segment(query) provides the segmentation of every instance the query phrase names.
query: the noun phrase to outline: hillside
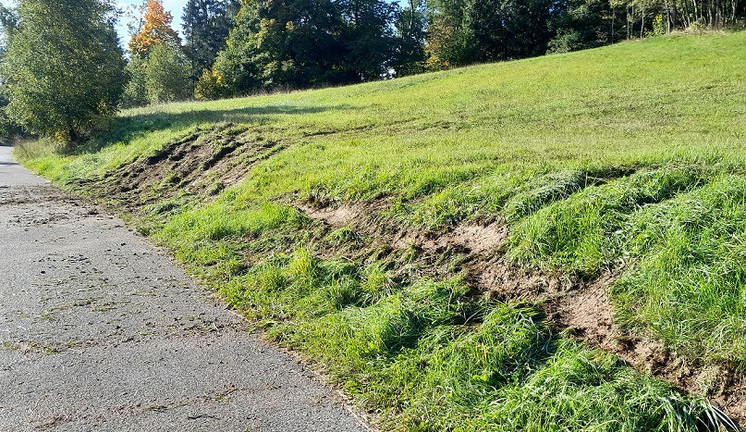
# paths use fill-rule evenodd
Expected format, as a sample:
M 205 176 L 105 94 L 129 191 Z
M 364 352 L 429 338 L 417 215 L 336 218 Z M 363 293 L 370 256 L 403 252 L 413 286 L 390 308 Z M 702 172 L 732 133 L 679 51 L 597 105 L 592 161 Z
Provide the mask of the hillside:
M 314 362 L 386 430 L 435 431 L 601 431 L 698 430 L 726 419 L 710 402 L 738 420 L 746 420 L 746 157 L 746 32 L 652 38 L 581 52 L 480 66 L 356 86 L 200 103 L 180 103 L 124 112 L 105 135 L 76 150 L 57 150 L 48 142 L 31 143 L 15 152 L 26 165 L 63 186 L 116 209 L 145 235 L 170 248 L 189 270 L 252 319 L 277 343 L 298 350 Z

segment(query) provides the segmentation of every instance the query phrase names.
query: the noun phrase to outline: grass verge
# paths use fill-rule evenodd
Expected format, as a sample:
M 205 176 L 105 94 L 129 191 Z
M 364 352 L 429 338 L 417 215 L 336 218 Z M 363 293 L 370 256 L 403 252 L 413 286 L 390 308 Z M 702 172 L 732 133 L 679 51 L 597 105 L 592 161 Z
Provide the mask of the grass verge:
M 301 351 L 319 363 L 361 406 L 379 414 L 381 425 L 390 430 L 524 430 L 528 431 L 703 430 L 719 415 L 704 400 L 710 396 L 736 417 L 746 418 L 743 378 L 746 300 L 742 267 L 746 117 L 746 32 L 656 38 L 575 53 L 469 68 L 359 86 L 203 103 L 184 103 L 127 111 L 103 137 L 64 153 L 41 141 L 16 152 L 26 165 L 66 187 L 113 206 L 144 232 L 172 249 L 190 270 L 258 323 L 278 342 Z M 497 294 L 480 292 L 471 270 L 499 264 L 576 282 L 592 281 L 608 270 L 620 276 L 604 293 L 614 309 L 615 338 L 652 338 L 695 373 L 723 370 L 735 388 L 716 378 L 703 385 L 686 387 L 698 395 L 686 395 L 559 331 L 537 285 L 526 285 L 527 302 L 496 301 L 505 285 L 491 287 Z M 477 237 L 456 242 L 459 230 L 492 223 L 508 227 L 508 242 L 476 252 Z M 332 215 L 321 222 L 303 213 L 304 208 L 320 209 Z

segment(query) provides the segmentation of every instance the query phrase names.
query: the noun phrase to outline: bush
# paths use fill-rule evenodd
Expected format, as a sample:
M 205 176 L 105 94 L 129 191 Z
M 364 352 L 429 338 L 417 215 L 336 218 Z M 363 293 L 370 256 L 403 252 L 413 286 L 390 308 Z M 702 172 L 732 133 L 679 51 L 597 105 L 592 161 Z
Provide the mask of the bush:
M 160 43 L 153 47 L 150 52 L 145 70 L 145 86 L 147 98 L 151 103 L 158 103 L 188 99 L 192 94 L 191 72 L 188 60 L 178 47 L 172 44 Z
M 135 54 L 126 67 L 128 82 L 124 90 L 121 105 L 126 108 L 148 105 L 146 85 L 146 68 L 147 64 L 145 60 Z
M 232 96 L 232 88 L 228 83 L 223 73 L 217 70 L 204 70 L 203 74 L 200 77 L 195 90 L 195 97 L 198 99 L 216 99 Z
M 553 39 L 549 41 L 547 51 L 548 54 L 561 53 L 565 53 L 579 50 L 585 48 L 584 43 L 578 31 L 570 29 L 557 34 Z
M 659 15 L 656 15 L 653 21 L 653 35 L 656 36 L 660 36 L 665 34 L 666 32 L 666 23 L 662 14 L 657 14 Z

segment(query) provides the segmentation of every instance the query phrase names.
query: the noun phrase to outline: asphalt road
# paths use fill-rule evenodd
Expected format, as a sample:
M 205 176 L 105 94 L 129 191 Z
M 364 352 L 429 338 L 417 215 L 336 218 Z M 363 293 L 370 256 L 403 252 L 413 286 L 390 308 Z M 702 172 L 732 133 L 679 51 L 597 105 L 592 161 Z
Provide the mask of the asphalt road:
M 217 432 L 248 431 L 364 431 L 368 428 L 340 402 L 339 398 L 284 352 L 267 345 L 247 331 L 247 323 L 189 277 L 170 259 L 126 228 L 121 221 L 63 193 L 12 161 L 9 147 L 0 147 L 0 432 L 31 431 L 202 431 Z

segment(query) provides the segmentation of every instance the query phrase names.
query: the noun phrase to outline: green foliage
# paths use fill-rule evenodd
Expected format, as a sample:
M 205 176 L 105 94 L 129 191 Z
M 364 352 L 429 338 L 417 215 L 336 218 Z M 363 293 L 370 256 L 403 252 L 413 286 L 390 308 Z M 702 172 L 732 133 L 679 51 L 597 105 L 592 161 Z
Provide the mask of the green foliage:
M 162 43 L 154 45 L 147 60 L 145 71 L 145 87 L 147 98 L 151 103 L 158 103 L 188 99 L 192 94 L 192 84 L 190 76 L 190 67 L 188 61 L 179 47 L 170 44 Z
M 3 34 L 2 45 L 4 53 L 6 46 L 8 38 L 12 37 L 16 30 L 18 30 L 18 26 L 19 18 L 16 10 L 12 9 L 0 4 L 0 25 L 2 26 Z
M 391 62 L 391 66 L 395 71 L 397 77 L 411 75 L 424 72 L 424 65 L 427 58 L 424 48 L 427 27 L 426 6 L 424 0 L 410 0 L 408 6 L 397 14 L 395 24 L 397 42 L 394 49 L 394 53 Z
M 12 144 L 14 138 L 20 136 L 24 135 L 25 132 L 22 127 L 17 124 L 7 113 L 7 107 L 8 101 L 0 94 L 0 145 L 8 145 Z
M 285 86 L 304 87 L 329 83 L 342 83 L 351 79 L 349 75 L 352 71 L 339 68 L 342 54 L 346 51 L 340 36 L 344 23 L 340 12 L 331 1 L 296 0 L 289 2 L 272 0 L 256 3 L 259 25 L 255 37 L 258 54 L 253 60 L 254 66 L 259 72 L 258 79 L 268 88 Z
M 711 28 L 738 27 L 737 22 L 743 19 L 746 12 L 746 0 L 723 1 L 719 0 L 612 0 L 611 5 L 619 9 L 625 9 L 628 13 L 626 25 L 628 38 L 637 32 L 641 38 L 647 34 L 660 35 L 666 33 L 670 28 L 687 29 L 691 27 Z
M 211 67 L 220 50 L 224 48 L 226 39 L 233 24 L 233 20 L 240 7 L 241 2 L 237 0 L 188 0 L 184 8 L 182 19 L 182 23 L 184 39 L 184 48 L 191 65 L 195 79 L 199 78 L 203 72 Z
M 200 98 L 210 99 L 237 94 L 245 93 L 251 90 L 261 88 L 262 84 L 259 77 L 259 70 L 252 60 L 258 55 L 256 32 L 257 34 L 259 23 L 259 18 L 255 7 L 244 6 L 239 10 L 233 27 L 230 31 L 225 47 L 218 55 L 210 72 L 203 73 L 198 82 L 196 95 Z
M 126 71 L 128 79 L 127 84 L 124 89 L 121 105 L 126 108 L 142 106 L 147 105 L 149 101 L 147 95 L 146 74 L 147 60 L 135 55 L 131 58 L 126 67 Z
M 653 21 L 653 35 L 658 36 L 664 35 L 666 32 L 666 26 L 664 22 L 664 19 L 662 14 L 657 14 L 659 15 L 656 15 Z
M 397 43 L 391 28 L 391 24 L 397 15 L 398 6 L 382 0 L 338 0 L 335 4 L 340 10 L 345 25 L 342 27 L 339 44 L 345 48 L 346 53 L 339 62 L 349 75 L 345 82 L 367 81 L 379 79 L 387 73 L 387 66 L 393 55 L 392 51 Z M 416 23 L 410 31 L 416 38 Z
M 395 6 L 381 0 L 345 1 L 317 0 L 295 0 L 291 1 L 265 0 L 244 4 L 236 19 L 224 49 L 216 59 L 212 73 L 203 75 L 200 85 L 201 93 L 206 96 L 223 93 L 216 84 L 224 85 L 234 93 L 245 93 L 262 89 L 314 87 L 379 79 L 385 74 L 396 44 L 391 27 L 396 10 Z
M 234 91 L 234 87 L 229 83 L 224 75 L 216 67 L 211 70 L 205 70 L 197 82 L 195 89 L 195 97 L 198 99 L 218 99 L 222 97 L 228 97 L 232 95 Z
M 465 2 L 458 0 L 438 0 L 434 3 L 438 13 L 430 26 L 429 48 L 439 61 L 449 65 L 458 65 L 518 58 L 540 55 L 546 52 L 548 42 L 551 36 L 547 24 L 554 9 L 554 2 L 547 0 L 492 0 Z
M 171 101 L 189 99 L 192 95 L 193 86 L 189 75 L 190 67 L 186 58 L 179 48 L 170 44 L 158 44 L 153 46 L 149 57 L 145 58 L 134 55 L 126 67 L 126 71 L 129 78 L 122 99 L 122 107 L 137 107 Z
M 73 0 L 62 3 L 48 0 L 21 0 L 18 5 L 19 29 L 10 39 L 8 49 L 2 64 L 4 87 L 9 100 L 7 112 L 11 119 L 33 133 L 55 137 L 64 140 L 75 140 L 88 133 L 102 121 L 112 117 L 116 111 L 124 86 L 124 61 L 112 23 L 108 17 L 110 11 L 108 3 L 97 0 Z
M 620 7 L 616 7 L 608 0 L 569 0 L 559 12 L 555 13 L 549 21 L 550 29 L 554 35 L 548 46 L 548 52 L 553 53 L 567 52 L 596 47 L 619 41 L 627 36 L 622 25 L 626 16 L 626 11 Z

